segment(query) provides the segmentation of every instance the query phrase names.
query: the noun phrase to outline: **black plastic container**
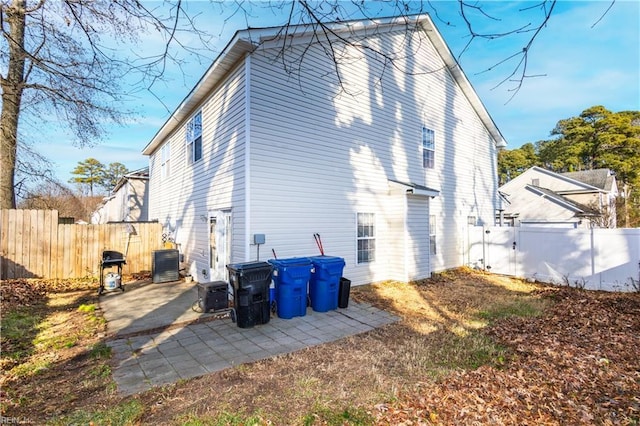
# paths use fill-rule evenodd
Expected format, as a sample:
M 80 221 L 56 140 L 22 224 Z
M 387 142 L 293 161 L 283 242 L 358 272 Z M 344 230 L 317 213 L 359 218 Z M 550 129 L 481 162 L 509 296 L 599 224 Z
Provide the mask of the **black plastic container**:
M 350 291 L 351 281 L 341 276 L 339 284 L 339 289 L 338 308 L 346 308 L 348 307 Z
M 214 281 L 216 282 L 198 283 L 198 299 L 200 307 L 203 312 L 207 312 L 225 309 L 229 308 L 228 293 L 228 284 L 224 281 Z
M 270 312 L 269 289 L 272 277 L 272 273 L 273 269 L 272 265 L 266 262 L 250 262 L 226 265 L 229 272 L 230 282 L 233 288 L 234 298 L 235 317 L 238 327 L 243 328 L 249 328 L 255 325 L 265 324 L 269 322 L 270 318 Z

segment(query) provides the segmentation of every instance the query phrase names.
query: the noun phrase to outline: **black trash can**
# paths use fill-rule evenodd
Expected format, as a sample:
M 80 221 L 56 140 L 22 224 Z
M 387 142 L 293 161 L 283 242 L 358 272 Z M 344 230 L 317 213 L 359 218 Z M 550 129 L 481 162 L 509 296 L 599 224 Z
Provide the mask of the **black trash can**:
M 339 284 L 339 291 L 338 308 L 346 308 L 348 307 L 350 291 L 351 281 L 341 276 Z
M 226 309 L 229 307 L 228 294 L 228 284 L 224 281 L 214 281 L 216 282 L 199 283 L 197 284 L 198 288 L 198 301 L 200 309 L 204 312 Z
M 265 324 L 269 322 L 270 314 L 269 289 L 272 277 L 273 266 L 266 262 L 249 262 L 226 265 L 230 275 L 230 282 L 233 288 L 234 298 L 235 319 L 239 328 L 249 328 L 255 325 Z

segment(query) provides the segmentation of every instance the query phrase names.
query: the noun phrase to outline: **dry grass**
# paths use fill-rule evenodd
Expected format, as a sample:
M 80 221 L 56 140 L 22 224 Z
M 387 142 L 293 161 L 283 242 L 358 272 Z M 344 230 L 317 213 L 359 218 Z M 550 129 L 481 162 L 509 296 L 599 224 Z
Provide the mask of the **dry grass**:
M 88 315 L 99 318 L 99 312 L 86 308 L 78 311 L 79 305 L 92 306 L 90 293 L 82 297 L 50 293 L 45 304 L 37 308 L 38 327 L 47 323 L 47 342 L 76 339 L 71 349 L 57 343 L 44 349 L 36 343 L 30 356 L 11 361 L 13 366 L 28 365 L 35 359 L 46 360 L 53 355 L 44 373 L 31 374 L 25 382 L 3 367 L 2 415 L 14 418 L 28 418 L 40 424 L 48 421 L 57 424 L 134 424 L 233 425 L 260 424 L 287 425 L 398 424 L 400 419 L 393 407 L 410 406 L 397 412 L 410 413 L 424 398 L 421 389 L 441 389 L 440 384 L 459 374 L 476 371 L 500 371 L 520 362 L 509 342 L 496 338 L 500 333 L 485 333 L 507 319 L 518 317 L 525 323 L 550 310 L 554 303 L 539 286 L 517 280 L 466 270 L 455 270 L 417 283 L 386 282 L 352 289 L 352 300 L 368 302 L 397 314 L 402 319 L 397 323 L 331 343 L 226 370 L 150 391 L 131 398 L 121 398 L 113 393 L 113 384 L 108 377 L 108 363 L 96 362 L 89 355 L 99 352 L 101 325 L 98 319 L 86 329 Z M 80 332 L 69 333 L 60 323 L 73 323 Z M 409 420 L 415 422 L 422 414 L 414 414 Z M 432 419 L 422 420 L 423 424 L 439 422 Z

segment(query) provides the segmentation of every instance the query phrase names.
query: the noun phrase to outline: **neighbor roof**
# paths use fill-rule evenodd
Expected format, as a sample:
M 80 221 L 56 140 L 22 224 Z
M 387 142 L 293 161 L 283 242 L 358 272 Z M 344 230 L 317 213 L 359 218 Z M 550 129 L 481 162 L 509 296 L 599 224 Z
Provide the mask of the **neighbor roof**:
M 196 85 L 169 118 L 143 150 L 143 155 L 151 155 L 164 141 L 204 100 L 213 89 L 237 62 L 264 42 L 283 36 L 283 27 L 271 27 L 240 30 L 233 37 Z M 373 28 L 377 30 L 398 25 L 414 24 L 422 29 L 433 44 L 454 78 L 495 141 L 498 148 L 506 147 L 506 141 L 481 101 L 427 13 L 408 17 L 396 17 L 348 21 L 324 24 L 334 32 L 362 32 Z M 310 24 L 287 27 L 286 36 L 302 37 L 316 31 L 318 26 Z
M 610 170 L 606 168 L 600 168 L 602 169 L 586 170 L 582 171 L 561 173 L 562 175 L 582 182 L 606 191 L 611 191 L 613 185 L 614 177 Z
M 525 188 L 535 193 L 543 198 L 546 198 L 555 202 L 576 213 L 577 216 L 598 216 L 600 213 L 595 209 L 572 200 L 546 188 L 545 188 L 529 184 L 525 186 Z

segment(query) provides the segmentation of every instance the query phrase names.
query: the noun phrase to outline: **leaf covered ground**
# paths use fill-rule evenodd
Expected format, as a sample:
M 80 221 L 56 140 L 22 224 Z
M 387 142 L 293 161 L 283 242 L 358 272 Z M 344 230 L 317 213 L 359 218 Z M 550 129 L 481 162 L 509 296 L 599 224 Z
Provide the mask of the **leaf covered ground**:
M 500 320 L 485 330 L 486 334 L 509 350 L 509 360 L 501 367 L 484 365 L 477 369 L 457 371 L 437 383 L 418 383 L 414 390 L 403 393 L 395 403 L 377 405 L 377 422 L 384 424 L 413 424 L 572 425 L 613 424 L 636 425 L 640 418 L 640 298 L 638 294 L 611 294 L 563 288 L 542 292 L 542 296 L 554 301 L 541 317 L 511 317 Z
M 455 270 L 412 284 L 389 282 L 352 288 L 352 300 L 366 301 L 400 316 L 400 322 L 346 339 L 192 379 L 130 397 L 119 397 L 110 378 L 109 354 L 94 283 L 21 280 L 2 283 L 2 349 L 1 405 L 3 417 L 27 420 L 36 424 L 115 424 L 238 425 L 250 424 L 281 425 L 430 425 L 568 425 L 638 425 L 640 414 L 640 294 L 591 292 L 570 288 L 553 288 L 469 270 Z M 5 325 L 25 327 L 22 332 L 5 333 Z

